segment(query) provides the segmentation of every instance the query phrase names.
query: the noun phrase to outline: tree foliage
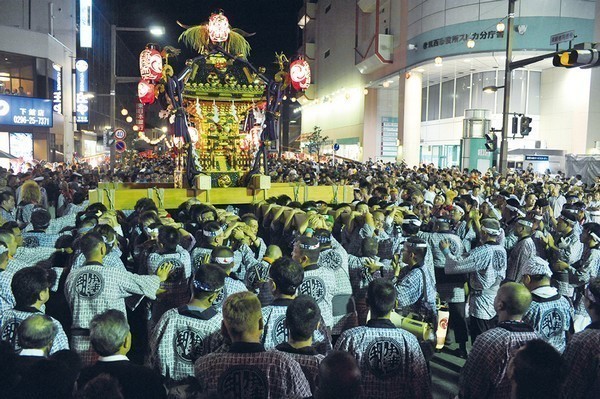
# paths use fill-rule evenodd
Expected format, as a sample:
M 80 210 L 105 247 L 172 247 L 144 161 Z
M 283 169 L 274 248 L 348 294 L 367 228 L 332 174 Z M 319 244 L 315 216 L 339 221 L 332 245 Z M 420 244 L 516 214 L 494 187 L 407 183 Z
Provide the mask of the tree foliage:
M 308 147 L 309 153 L 318 155 L 316 157 L 320 157 L 322 147 L 329 138 L 328 136 L 322 136 L 322 129 L 318 126 L 314 126 L 312 133 L 308 137 Z

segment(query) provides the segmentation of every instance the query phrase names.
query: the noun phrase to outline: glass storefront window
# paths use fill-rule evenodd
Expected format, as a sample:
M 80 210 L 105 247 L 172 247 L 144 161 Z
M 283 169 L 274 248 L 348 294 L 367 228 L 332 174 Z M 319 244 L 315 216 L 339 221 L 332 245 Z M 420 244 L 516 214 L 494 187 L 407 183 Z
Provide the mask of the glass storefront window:
M 427 87 L 424 87 L 422 90 L 422 97 L 421 116 L 421 121 L 424 122 L 427 120 Z
M 465 109 L 486 109 L 501 115 L 503 106 L 503 89 L 498 90 L 495 94 L 483 93 L 483 88 L 489 86 L 502 86 L 504 82 L 504 72 L 500 70 L 478 73 L 460 77 L 442 83 L 440 92 L 440 83 L 422 89 L 422 101 L 421 118 L 422 122 L 455 117 L 458 118 L 463 117 Z M 539 115 L 540 107 L 541 72 L 535 71 L 518 70 L 513 73 L 512 82 L 510 112 L 535 115 Z
M 36 96 L 35 86 L 34 82 L 37 75 L 35 71 L 36 58 L 28 56 L 4 52 L 0 52 L 0 92 L 6 95 L 8 94 L 24 96 Z M 44 92 L 40 97 L 46 97 Z
M 444 168 L 454 166 L 460 164 L 459 154 L 460 152 L 459 145 L 431 145 L 427 146 L 421 146 L 420 151 L 421 152 L 420 159 L 420 164 L 432 164 L 439 168 Z
M 455 112 L 454 115 L 456 117 L 463 117 L 465 110 L 470 108 L 470 76 L 464 76 L 457 79 L 456 80 Z
M 447 81 L 442 83 L 441 104 L 441 114 L 440 118 L 442 119 L 449 118 L 453 117 L 454 108 L 453 110 L 454 104 L 455 90 L 454 83 L 454 79 Z
M 10 154 L 18 157 L 22 157 L 26 161 L 30 161 L 33 157 L 33 135 L 30 133 L 15 133 L 11 132 L 9 135 Z
M 472 103 L 471 104 L 471 108 L 476 109 L 483 109 L 494 110 L 495 96 L 492 94 L 482 92 L 484 87 L 496 85 L 496 74 L 495 70 L 490 72 L 476 73 L 472 75 L 473 77 L 471 92 Z
M 517 70 L 512 72 L 511 88 L 511 92 L 509 112 L 521 113 L 522 114 L 526 113 L 525 106 L 527 102 L 527 70 Z M 501 114 L 503 110 L 503 91 L 499 90 L 496 94 L 497 98 L 496 105 L 496 113 Z M 504 71 L 499 71 L 498 74 L 499 85 L 504 85 Z
M 440 89 L 440 85 L 436 84 L 429 87 L 428 104 L 428 111 L 427 120 L 431 121 L 432 120 L 438 120 L 440 115 L 439 111 Z

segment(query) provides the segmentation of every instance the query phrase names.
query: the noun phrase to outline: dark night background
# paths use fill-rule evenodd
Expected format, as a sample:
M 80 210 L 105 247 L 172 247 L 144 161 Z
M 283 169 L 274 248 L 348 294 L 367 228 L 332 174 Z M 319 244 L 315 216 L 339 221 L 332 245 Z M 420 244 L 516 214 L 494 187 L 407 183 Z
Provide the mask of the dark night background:
M 146 32 L 135 32 L 117 31 L 116 64 L 118 77 L 139 77 L 139 54 L 150 41 L 162 47 L 168 44 L 183 51 L 176 59 L 170 58 L 169 62 L 174 68 L 175 74 L 182 73 L 185 61 L 198 55 L 196 51 L 178 42 L 178 38 L 185 29 L 178 25 L 177 21 L 190 26 L 207 22 L 212 12 L 222 9 L 229 20 L 231 26 L 256 35 L 247 38 L 252 49 L 248 60 L 256 67 L 263 66 L 267 68 L 267 76 L 272 78 L 278 69 L 275 60 L 275 52 L 283 52 L 290 60 L 298 53 L 302 31 L 298 27 L 298 13 L 305 0 L 103 0 L 94 0 L 94 7 L 101 21 L 96 27 L 98 34 L 91 53 L 98 49 L 96 56 L 101 57 L 103 62 L 91 67 L 98 68 L 96 81 L 92 83 L 92 91 L 105 95 L 93 100 L 98 102 L 94 115 L 100 117 L 92 128 L 98 129 L 106 125 L 109 109 L 108 96 L 109 68 L 110 24 L 126 28 L 147 28 L 154 25 L 159 25 L 165 28 L 165 36 L 155 37 Z M 117 83 L 117 109 L 127 108 L 131 113 L 137 100 L 137 83 Z M 158 119 L 158 113 L 162 108 L 158 101 L 147 107 L 146 120 L 146 131 L 150 134 L 154 129 L 165 125 L 165 121 Z M 131 125 L 117 112 L 117 126 L 130 127 Z M 82 51 L 84 59 L 87 51 Z
M 161 45 L 170 45 L 181 49 L 182 53 L 175 64 L 177 73 L 186 59 L 195 56 L 195 52 L 176 41 L 184 29 L 177 25 L 177 20 L 186 25 L 197 25 L 207 21 L 212 11 L 222 9 L 229 20 L 231 26 L 256 35 L 247 38 L 252 48 L 249 60 L 256 66 L 274 67 L 275 53 L 283 51 L 290 58 L 297 54 L 299 46 L 298 12 L 303 4 L 303 0 L 194 0 L 157 0 L 129 1 L 119 0 L 117 4 L 116 22 L 118 26 L 133 27 L 145 27 L 153 25 L 163 25 L 167 34 L 161 38 L 152 38 L 151 40 Z M 132 52 L 139 53 L 150 39 L 147 35 L 133 34 L 119 32 L 120 37 L 125 41 Z

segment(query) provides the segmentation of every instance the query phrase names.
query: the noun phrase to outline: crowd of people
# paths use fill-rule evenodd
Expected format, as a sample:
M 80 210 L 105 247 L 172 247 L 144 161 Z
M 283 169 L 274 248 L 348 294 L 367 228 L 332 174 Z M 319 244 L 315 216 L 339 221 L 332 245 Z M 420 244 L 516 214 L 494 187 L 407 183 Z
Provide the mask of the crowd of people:
M 465 360 L 455 394 L 460 398 L 592 398 L 600 396 L 600 223 L 600 185 L 582 183 L 581 178 L 521 171 L 501 175 L 492 170 L 485 172 L 374 163 L 316 164 L 291 160 L 273 160 L 272 180 L 356 186 L 352 203 L 298 202 L 284 194 L 243 208 L 220 209 L 192 198 L 171 210 L 158 209 L 152 199 L 141 198 L 132 210 L 113 210 L 100 203 L 89 203 L 85 192 L 103 180 L 166 173 L 168 166 L 141 162 L 120 168 L 114 176 L 88 165 L 51 167 L 39 164 L 20 174 L 0 170 L 0 397 L 13 398 L 432 398 L 430 362 L 439 348 Z

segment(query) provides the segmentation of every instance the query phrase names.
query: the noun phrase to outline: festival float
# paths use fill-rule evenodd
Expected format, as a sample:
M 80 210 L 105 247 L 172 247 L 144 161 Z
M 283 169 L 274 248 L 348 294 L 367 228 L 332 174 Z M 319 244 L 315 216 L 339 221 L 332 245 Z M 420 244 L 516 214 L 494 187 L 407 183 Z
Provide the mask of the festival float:
M 265 77 L 265 68 L 255 68 L 248 60 L 250 46 L 246 38 L 249 34 L 231 27 L 227 18 L 222 12 L 212 13 L 207 23 L 196 26 L 179 25 L 186 29 L 180 36 L 181 42 L 198 52 L 198 56 L 186 62 L 186 68 L 176 76 L 168 63 L 168 53 L 164 54 L 167 67 L 163 68 L 161 53 L 150 44 L 140 55 L 140 70 L 142 78 L 138 86 L 138 95 L 141 103 L 148 104 L 164 95 L 167 106 L 159 115 L 173 124 L 173 151 L 177 155 L 176 186 L 193 185 L 195 176 L 202 174 L 211 178 L 211 185 L 217 187 L 233 187 L 247 181 L 244 177 L 249 174 L 255 174 L 267 168 L 266 154 L 271 143 L 278 139 L 276 122 L 280 112 L 282 98 L 285 93 L 310 85 L 310 71 L 307 64 L 300 59 L 290 63 L 283 54 L 278 55 L 279 72 L 272 79 Z M 295 78 L 302 75 L 298 82 L 293 82 L 287 68 L 293 68 Z
M 184 70 L 176 74 L 169 62 L 169 57 L 180 53 L 177 49 L 167 46 L 161 51 L 150 43 L 140 54 L 140 81 L 138 85 L 138 99 L 144 107 L 158 100 L 167 106 L 159 112 L 159 117 L 169 121 L 169 137 L 158 138 L 166 141 L 175 161 L 174 190 L 149 188 L 147 196 L 169 204 L 182 202 L 180 189 L 188 189 L 187 195 L 212 203 L 251 203 L 268 195 L 288 194 L 297 200 L 319 199 L 344 201 L 352 196 L 352 187 L 344 187 L 338 197 L 338 187 L 331 195 L 331 188 L 326 188 L 327 194 L 320 194 L 318 188 L 300 190 L 287 184 L 271 184 L 268 174 L 268 151 L 278 138 L 278 125 L 283 95 L 293 95 L 308 88 L 311 80 L 310 65 L 300 56 L 291 61 L 283 54 L 275 54 L 279 70 L 272 78 L 266 77 L 264 67 L 257 68 L 248 61 L 250 46 L 246 38 L 252 35 L 231 27 L 223 11 L 212 13 L 207 23 L 195 26 L 179 25 L 185 29 L 179 40 L 199 53 L 196 57 L 187 61 Z M 123 194 L 131 199 L 118 201 L 111 197 L 110 187 L 105 187 L 93 194 L 102 202 L 121 208 L 136 196 L 132 193 Z M 139 138 L 144 139 L 143 122 L 136 117 Z M 238 192 L 218 192 L 219 188 L 240 191 Z M 143 115 L 143 111 L 135 114 Z

